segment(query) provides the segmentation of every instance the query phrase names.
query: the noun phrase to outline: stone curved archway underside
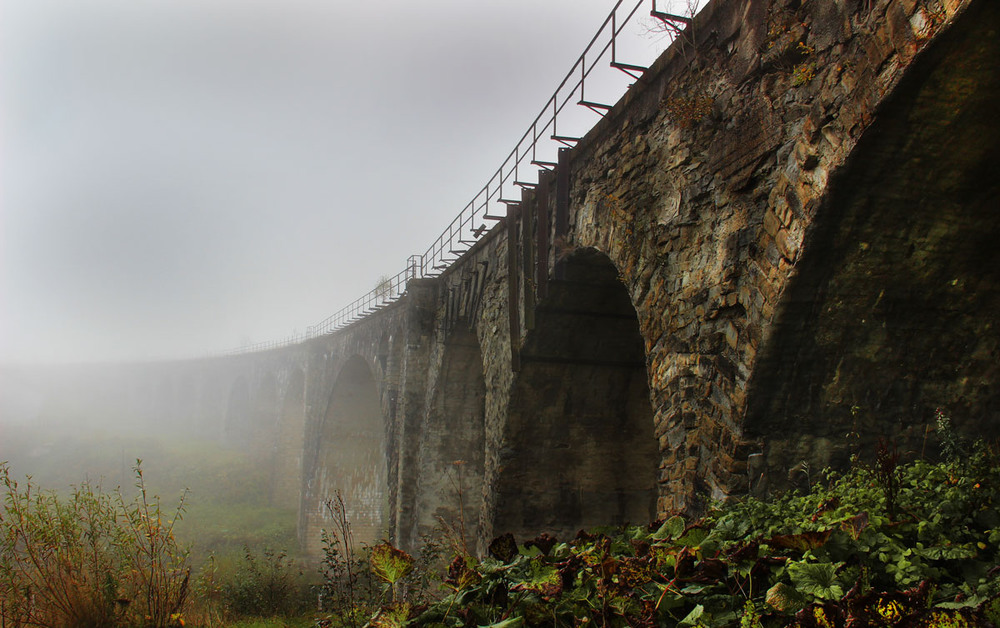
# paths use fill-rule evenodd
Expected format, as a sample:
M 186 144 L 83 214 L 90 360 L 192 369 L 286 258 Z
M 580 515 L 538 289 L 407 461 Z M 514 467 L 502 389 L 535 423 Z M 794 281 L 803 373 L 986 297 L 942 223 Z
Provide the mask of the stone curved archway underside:
M 655 518 L 660 453 L 654 434 L 644 347 L 633 305 L 610 260 L 594 249 L 582 249 L 565 261 L 560 280 L 550 281 L 548 297 L 537 308 L 535 329 L 529 334 L 521 353 L 522 365 L 512 393 L 494 529 L 496 533 L 511 532 L 521 537 L 545 532 L 565 538 L 585 527 L 629 522 L 644 524 Z
M 306 533 L 305 545 L 310 555 L 320 555 L 320 529 L 334 529 L 325 503 L 341 494 L 356 544 L 372 544 L 386 536 L 388 502 L 384 420 L 377 387 L 370 368 L 362 358 L 356 356 L 348 360 L 341 370 L 332 391 L 319 433 L 318 457 L 309 488 L 315 523 Z
M 294 368 L 289 375 L 275 431 L 275 439 L 272 449 L 272 461 L 273 471 L 271 485 L 271 504 L 283 508 L 296 508 L 299 502 L 302 472 L 303 440 L 305 421 L 305 374 L 301 368 Z
M 249 446 L 251 430 L 250 428 L 253 411 L 251 402 L 249 386 L 246 377 L 240 376 L 231 385 L 227 400 L 223 429 L 223 442 L 230 446 L 245 447 Z
M 440 376 L 431 397 L 421 431 L 417 468 L 418 472 L 414 530 L 409 541 L 411 547 L 418 547 L 422 537 L 433 534 L 438 527 L 451 528 L 453 534 L 466 542 L 470 550 L 475 548 L 478 535 L 483 489 L 485 458 L 485 385 L 482 356 L 477 338 L 468 327 L 460 326 L 453 330 L 444 344 Z
M 868 455 L 878 436 L 897 438 L 901 449 L 920 453 L 936 407 L 945 407 L 971 434 L 1000 423 L 1000 397 L 994 385 L 1000 372 L 1000 245 L 1000 128 L 994 119 L 1000 108 L 1000 37 L 1000 4 L 979 2 L 917 61 L 858 145 L 844 170 L 832 182 L 829 200 L 817 218 L 771 331 L 770 341 L 749 387 L 746 436 L 763 442 L 770 486 L 753 486 L 759 491 L 787 486 L 787 471 L 805 459 L 816 469 L 829 465 L 845 467 L 852 452 Z

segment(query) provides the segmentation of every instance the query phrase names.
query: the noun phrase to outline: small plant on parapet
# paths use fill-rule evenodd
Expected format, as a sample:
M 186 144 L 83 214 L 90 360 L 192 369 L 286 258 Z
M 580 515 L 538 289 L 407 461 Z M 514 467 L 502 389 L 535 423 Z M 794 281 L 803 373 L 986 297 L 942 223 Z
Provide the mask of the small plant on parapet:
M 684 0 L 682 8 L 674 8 L 674 2 L 668 2 L 665 7 L 661 8 L 660 12 L 674 15 L 683 19 L 679 20 L 662 19 L 654 17 L 647 24 L 646 31 L 649 36 L 654 37 L 666 36 L 670 42 L 675 42 L 686 63 L 690 64 L 694 61 L 696 36 L 694 18 L 703 2 L 699 0 Z
M 791 75 L 791 85 L 794 87 L 799 87 L 811 82 L 816 75 L 817 67 L 814 61 L 798 63 L 793 69 Z
M 390 299 L 392 295 L 392 279 L 386 275 L 381 275 L 373 291 L 376 298 L 379 302 Z

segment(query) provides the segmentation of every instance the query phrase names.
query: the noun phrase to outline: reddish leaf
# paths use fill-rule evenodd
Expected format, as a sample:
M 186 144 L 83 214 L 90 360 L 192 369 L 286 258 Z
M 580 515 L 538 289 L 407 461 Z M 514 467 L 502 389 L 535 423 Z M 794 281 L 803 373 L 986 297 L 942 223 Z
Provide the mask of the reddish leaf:
M 456 590 L 463 590 L 480 582 L 482 576 L 469 566 L 465 557 L 461 556 L 456 556 L 449 567 L 447 576 L 443 581 L 452 587 Z
M 841 523 L 841 528 L 848 533 L 849 533 L 854 540 L 858 540 L 862 531 L 868 526 L 869 520 L 867 512 L 863 512 L 842 522 Z
M 693 553 L 690 549 L 685 547 L 677 556 L 675 567 L 675 579 L 682 579 L 692 576 L 695 570 L 695 558 Z
M 533 539 L 526 542 L 524 547 L 537 547 L 543 554 L 547 555 L 553 546 L 558 542 L 556 538 L 544 532 Z
M 514 536 L 510 533 L 506 533 L 493 539 L 489 545 L 488 550 L 490 555 L 504 563 L 510 562 L 517 554 L 517 544 Z
M 373 573 L 378 577 L 388 583 L 393 584 L 412 571 L 414 564 L 414 559 L 404 551 L 396 548 L 387 542 L 382 542 L 372 548 L 370 556 L 370 562 Z
M 827 542 L 831 533 L 830 529 L 817 532 L 812 531 L 791 535 L 780 535 L 773 537 L 765 542 L 769 545 L 803 552 L 821 547 Z
M 758 556 L 759 546 L 759 541 L 749 541 L 751 542 L 742 543 L 729 550 L 727 553 L 728 558 L 733 562 L 738 562 L 750 560 L 756 560 Z
M 691 582 L 703 584 L 712 584 L 724 582 L 727 576 L 728 571 L 728 567 L 725 561 L 719 559 L 707 558 L 699 561 L 695 569 L 695 573 L 687 579 Z

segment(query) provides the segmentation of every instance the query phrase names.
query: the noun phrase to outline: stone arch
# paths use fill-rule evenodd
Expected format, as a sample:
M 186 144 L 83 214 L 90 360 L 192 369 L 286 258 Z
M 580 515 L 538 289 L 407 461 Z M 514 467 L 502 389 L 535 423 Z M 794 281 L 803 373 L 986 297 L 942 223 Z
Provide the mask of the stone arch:
M 167 431 L 174 423 L 177 417 L 176 406 L 176 388 L 174 378 L 168 374 L 164 374 L 159 377 L 156 387 L 156 392 L 150 417 L 153 418 L 152 428 L 161 433 Z
M 305 422 L 305 374 L 301 368 L 293 368 L 289 374 L 282 401 L 275 432 L 270 503 L 275 506 L 292 509 L 297 508 L 299 501 L 299 490 L 301 485 Z
M 528 335 L 521 350 L 521 367 L 512 389 L 500 476 L 494 531 L 530 535 L 546 532 L 566 538 L 584 527 L 627 522 L 644 524 L 655 518 L 660 451 L 654 434 L 654 414 L 650 400 L 644 345 L 635 308 L 610 259 L 595 249 L 579 249 L 564 261 L 559 279 L 549 282 L 548 295 L 537 307 L 535 327 Z
M 247 446 L 251 440 L 251 432 L 252 412 L 249 387 L 246 377 L 238 376 L 231 386 L 227 401 L 223 430 L 223 443 L 232 446 Z
M 267 371 L 259 376 L 252 402 L 253 408 L 252 429 L 253 433 L 252 442 L 252 450 L 263 455 L 272 453 L 274 445 L 274 429 L 278 420 L 279 404 L 279 390 L 277 376 L 271 371 Z
M 176 399 L 175 406 L 177 411 L 170 429 L 176 432 L 191 434 L 197 425 L 197 402 L 198 398 L 196 381 L 194 375 L 189 372 L 182 372 L 178 377 L 175 395 Z
M 428 387 L 432 392 L 427 402 L 427 409 L 421 430 L 417 470 L 417 481 L 414 529 L 410 536 L 408 547 L 419 547 L 421 538 L 432 533 L 441 523 L 454 529 L 467 542 L 469 551 L 474 551 L 478 537 L 485 468 L 485 402 L 486 390 L 481 349 L 474 330 L 459 324 L 450 334 L 442 346 L 441 364 L 436 384 Z
M 217 441 L 221 438 L 225 442 L 228 420 L 227 406 L 228 398 L 224 379 L 215 369 L 205 373 L 199 380 L 198 403 L 194 433 L 202 438 Z
M 340 492 L 343 498 L 356 543 L 373 544 L 385 536 L 388 519 L 388 503 L 385 425 L 378 388 L 369 363 L 359 355 L 348 359 L 341 368 L 331 391 L 318 433 L 316 464 L 310 481 L 311 503 L 318 517 L 312 530 L 307 530 L 306 547 L 308 553 L 315 556 L 321 551 L 319 530 L 330 524 L 324 503 Z
M 936 406 L 944 406 L 971 431 L 986 433 L 1000 425 L 1000 395 L 993 384 L 1000 375 L 1000 330 L 995 322 L 1000 303 L 1000 130 L 994 115 L 1000 108 L 1000 43 L 994 33 L 1000 24 L 1000 5 L 983 1 L 973 6 L 916 60 L 831 183 L 828 197 L 817 213 L 802 249 L 802 256 L 784 294 L 748 389 L 745 436 L 761 442 L 761 465 L 750 478 L 754 491 L 783 488 L 796 479 L 787 473 L 803 460 L 815 468 L 847 465 L 852 452 L 867 456 L 878 436 L 896 437 L 901 450 L 920 452 Z

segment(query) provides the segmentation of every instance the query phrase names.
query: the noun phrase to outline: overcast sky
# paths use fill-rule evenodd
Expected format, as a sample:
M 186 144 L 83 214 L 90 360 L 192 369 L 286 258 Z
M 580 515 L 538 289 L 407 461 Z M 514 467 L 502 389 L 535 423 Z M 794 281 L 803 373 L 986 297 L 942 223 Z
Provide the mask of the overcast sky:
M 615 4 L 613 0 L 362 0 L 0 0 L 0 362 L 58 362 L 193 357 L 301 332 L 374 287 L 380 277 L 402 270 L 409 255 L 423 252 L 498 167 Z M 662 37 L 636 36 L 620 55 L 626 61 L 648 63 L 667 43 Z M 607 89 L 621 89 L 622 79 L 608 78 Z M 598 118 L 584 109 L 580 125 Z

